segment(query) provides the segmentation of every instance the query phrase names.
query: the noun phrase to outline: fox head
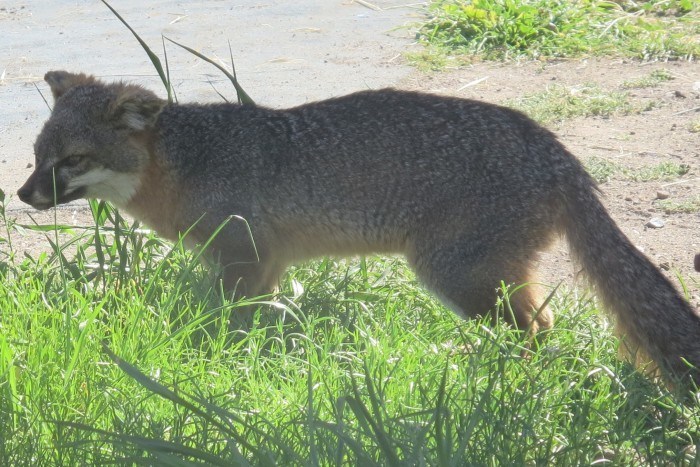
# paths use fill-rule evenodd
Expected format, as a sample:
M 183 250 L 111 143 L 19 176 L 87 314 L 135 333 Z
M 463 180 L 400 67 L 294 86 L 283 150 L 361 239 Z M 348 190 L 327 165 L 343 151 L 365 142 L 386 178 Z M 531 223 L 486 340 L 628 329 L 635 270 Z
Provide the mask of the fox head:
M 144 142 L 166 102 L 142 87 L 123 83 L 105 84 L 91 76 L 51 70 L 44 78 L 50 87 L 56 103 L 49 118 L 34 144 L 35 170 L 18 192 L 20 200 L 38 209 L 45 209 L 81 198 L 97 198 L 109 201 L 119 206 L 126 204 L 139 188 L 141 172 L 150 159 Z

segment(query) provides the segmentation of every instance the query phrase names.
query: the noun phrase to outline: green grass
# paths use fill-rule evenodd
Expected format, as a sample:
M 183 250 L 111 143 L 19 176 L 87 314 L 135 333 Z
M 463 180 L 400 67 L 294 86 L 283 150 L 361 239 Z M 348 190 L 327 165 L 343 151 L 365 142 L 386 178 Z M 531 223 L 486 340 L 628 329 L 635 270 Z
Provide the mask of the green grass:
M 656 203 L 668 214 L 681 213 L 695 213 L 700 212 L 700 196 L 695 196 L 695 197 L 681 201 L 675 200 L 660 200 Z
M 422 26 L 419 36 L 429 45 L 457 53 L 493 58 L 544 57 L 572 57 L 590 55 L 618 55 L 635 57 L 647 60 L 656 59 L 694 59 L 700 53 L 700 5 L 697 0 L 660 0 L 645 2 L 619 2 L 588 0 L 571 2 L 559 0 L 434 0 L 429 7 L 431 19 Z
M 458 319 L 418 286 L 403 261 L 392 258 L 344 261 L 324 260 L 295 267 L 284 278 L 279 306 L 259 308 L 252 320 L 238 319 L 244 304 L 229 301 L 215 290 L 213 278 L 178 245 L 166 244 L 93 202 L 97 226 L 74 227 L 75 235 L 48 254 L 19 258 L 9 244 L 17 233 L 9 228 L 0 241 L 0 310 L 0 463 L 4 465 L 88 465 L 106 463 L 193 465 L 182 462 L 203 462 L 215 465 L 580 465 L 607 460 L 615 464 L 675 464 L 684 460 L 700 440 L 700 411 L 679 404 L 674 397 L 617 358 L 617 342 L 592 300 L 571 292 L 559 294 L 553 304 L 559 320 L 542 345 L 528 350 L 522 336 L 505 326 Z M 230 316 L 238 325 L 227 327 Z M 46 241 L 56 237 L 49 229 Z
M 557 122 L 576 117 L 589 117 L 593 116 L 606 117 L 620 114 L 624 115 L 639 111 L 629 102 L 627 92 L 610 91 L 605 90 L 594 84 L 588 84 L 572 88 L 558 85 L 550 86 L 545 90 L 508 101 L 504 104 L 527 113 L 532 118 L 543 124 Z
M 655 87 L 664 82 L 669 81 L 674 79 L 674 76 L 667 70 L 663 69 L 659 69 L 653 71 L 647 75 L 634 80 L 625 81 L 622 86 L 624 89 L 634 89 Z
M 607 159 L 598 157 L 590 157 L 585 160 L 584 165 L 589 174 L 599 183 L 604 183 L 608 181 L 613 177 L 623 172 L 623 168 L 622 166 Z
M 433 48 L 426 48 L 416 52 L 409 52 L 404 54 L 405 57 L 410 65 L 414 66 L 420 70 L 425 72 L 432 71 L 438 71 L 444 69 L 448 61 L 448 55 L 443 51 Z
M 665 161 L 651 166 L 645 166 L 633 169 L 627 169 L 623 171 L 626 179 L 637 182 L 660 181 L 668 181 L 676 179 L 680 176 L 684 175 L 688 172 L 690 168 L 688 165 Z
M 689 165 L 666 161 L 652 165 L 630 168 L 603 158 L 595 157 L 591 157 L 586 160 L 585 165 L 587 170 L 598 183 L 603 183 L 608 181 L 613 178 L 638 182 L 661 181 L 667 181 L 674 180 L 681 176 L 686 174 L 690 169 Z

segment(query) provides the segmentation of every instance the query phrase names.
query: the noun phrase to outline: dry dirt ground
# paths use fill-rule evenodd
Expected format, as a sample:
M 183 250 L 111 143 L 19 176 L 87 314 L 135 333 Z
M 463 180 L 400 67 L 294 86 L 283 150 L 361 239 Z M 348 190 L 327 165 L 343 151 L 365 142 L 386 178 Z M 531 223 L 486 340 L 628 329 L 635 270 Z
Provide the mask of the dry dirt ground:
M 629 169 L 669 162 L 687 164 L 688 173 L 672 180 L 632 181 L 618 175 L 601 185 L 605 203 L 614 219 L 635 244 L 677 284 L 682 279 L 695 305 L 700 307 L 700 273 L 693 272 L 693 255 L 700 252 L 700 211 L 668 214 L 658 205 L 658 192 L 665 192 L 672 202 L 700 202 L 700 134 L 694 126 L 700 123 L 700 64 L 686 62 L 642 63 L 612 59 L 568 60 L 552 62 L 480 63 L 435 73 L 425 73 L 408 69 L 396 52 L 401 50 L 394 35 L 390 47 L 379 40 L 368 50 L 366 42 L 356 42 L 353 52 L 369 51 L 360 54 L 359 63 L 371 62 L 376 70 L 402 70 L 385 80 L 374 79 L 365 84 L 369 87 L 391 85 L 400 88 L 447 94 L 499 103 L 531 93 L 542 91 L 555 84 L 571 88 L 592 83 L 605 90 L 621 90 L 623 83 L 647 76 L 654 70 L 665 69 L 674 78 L 653 87 L 628 90 L 630 102 L 641 107 L 651 107 L 648 111 L 605 118 L 597 117 L 577 118 L 549 125 L 572 152 L 583 160 L 593 157 L 607 160 Z M 570 280 L 576 275 L 575 265 L 570 262 L 564 243 L 557 243 L 541 260 L 542 278 L 545 283 L 555 284 L 562 278 Z M 84 205 L 78 204 L 56 210 L 59 223 L 86 225 L 91 221 Z M 48 242 L 37 234 L 13 235 L 16 248 L 34 251 L 47 248 Z M 268 96 L 280 91 L 273 87 L 269 94 L 264 94 L 265 83 L 255 83 L 251 94 L 261 102 L 271 106 L 291 105 L 289 96 L 279 99 Z M 30 224 L 29 213 L 41 224 L 53 221 L 53 213 L 37 213 L 20 207 L 15 202 L 9 215 Z M 356 19 L 374 12 L 343 2 L 342 6 Z M 303 79 L 288 83 L 299 96 L 325 94 L 317 89 L 305 95 Z M 31 172 L 23 162 L 21 173 L 14 169 L 13 182 L 2 189 L 16 189 L 16 182 Z M 307 73 L 318 82 L 319 75 L 311 68 L 297 68 L 293 70 L 295 76 Z M 651 228 L 646 225 L 652 217 L 663 219 L 663 228 Z M 332 94 L 326 93 L 324 97 L 341 93 L 337 88 L 342 81 L 334 81 Z M 404 36 L 402 50 L 416 49 Z M 341 56 L 335 60 L 340 64 L 345 61 L 356 69 L 356 63 Z M 191 86 L 210 87 L 203 79 Z M 315 26 L 326 24 L 309 20 L 308 24 Z M 245 76 L 245 68 L 238 65 L 239 74 Z M 38 80 L 36 73 L 27 82 Z M 358 88 L 347 86 L 348 93 Z M 401 21 L 410 21 L 411 13 Z M 295 103 L 304 102 L 304 98 L 297 98 Z M 349 43 L 344 45 L 349 50 L 354 47 Z M 384 32 L 394 31 L 387 26 Z

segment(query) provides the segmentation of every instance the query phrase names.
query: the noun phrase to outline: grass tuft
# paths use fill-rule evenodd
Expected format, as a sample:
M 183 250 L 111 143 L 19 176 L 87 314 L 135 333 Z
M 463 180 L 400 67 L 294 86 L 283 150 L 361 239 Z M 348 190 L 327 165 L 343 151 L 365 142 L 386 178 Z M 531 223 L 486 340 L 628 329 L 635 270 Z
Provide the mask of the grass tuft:
M 619 164 L 603 158 L 595 157 L 591 157 L 586 160 L 585 165 L 588 172 L 599 183 L 604 183 L 614 178 L 638 182 L 663 181 L 675 180 L 679 177 L 688 173 L 690 169 L 689 165 L 668 161 L 661 162 L 657 164 L 632 168 L 625 167 Z
M 618 114 L 628 114 L 635 111 L 633 105 L 629 102 L 627 92 L 607 91 L 593 84 L 588 84 L 578 87 L 568 87 L 557 85 L 549 87 L 544 91 L 534 93 L 505 102 L 510 106 L 524 112 L 537 121 L 543 124 L 562 121 L 566 119 L 577 117 L 589 117 L 593 116 L 606 117 Z
M 673 180 L 689 172 L 690 168 L 688 165 L 667 161 L 655 165 L 642 167 L 633 169 L 627 169 L 623 171 L 626 179 L 637 182 L 660 181 L 668 181 Z
M 668 214 L 683 213 L 695 213 L 700 212 L 700 196 L 697 196 L 683 201 L 669 200 L 661 200 L 657 201 L 658 204 L 664 212 Z
M 589 174 L 593 177 L 596 182 L 600 184 L 607 182 L 615 175 L 622 173 L 623 167 L 607 159 L 598 157 L 590 157 L 585 160 L 584 165 Z
M 435 0 L 428 6 L 432 18 L 420 28 L 420 36 L 425 42 L 455 53 L 483 56 L 487 58 L 552 57 L 572 57 L 586 55 L 620 55 L 636 57 L 644 60 L 695 59 L 700 53 L 700 6 L 696 0 L 661 0 L 646 2 L 621 2 L 599 1 L 571 2 L 559 0 Z
M 634 89 L 655 87 L 664 82 L 669 81 L 674 79 L 674 76 L 667 70 L 663 69 L 659 69 L 653 71 L 647 75 L 634 80 L 625 81 L 622 86 L 625 89 Z

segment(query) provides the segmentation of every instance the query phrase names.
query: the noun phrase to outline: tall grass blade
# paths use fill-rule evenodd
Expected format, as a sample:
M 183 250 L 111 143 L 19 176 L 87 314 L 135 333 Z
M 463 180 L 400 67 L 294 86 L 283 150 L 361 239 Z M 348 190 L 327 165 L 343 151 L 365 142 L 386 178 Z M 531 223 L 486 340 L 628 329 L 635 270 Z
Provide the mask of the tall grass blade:
M 208 412 L 159 383 L 155 381 L 143 373 L 137 368 L 116 355 L 105 345 L 103 349 L 110 359 L 115 362 L 122 371 L 150 391 L 170 401 L 187 409 L 206 420 L 254 454 L 259 465 L 275 465 L 274 461 L 264 452 L 254 446 L 238 433 L 231 421 L 233 420 L 243 425 L 245 429 L 251 431 L 272 441 L 267 434 L 248 424 L 238 416 L 209 402 L 187 395 L 209 411 Z M 285 446 L 277 446 L 292 454 L 293 450 Z M 218 414 L 222 418 L 213 417 L 212 413 Z
M 166 89 L 168 96 L 168 101 L 172 102 L 171 89 L 170 84 L 160 60 L 140 36 L 136 32 L 124 19 L 106 0 L 101 0 L 112 12 L 132 33 L 147 54 L 150 60 L 157 71 Z
M 189 47 L 179 43 L 167 37 L 164 37 L 169 41 L 178 46 L 184 49 L 201 59 L 213 65 L 227 76 L 232 83 L 237 93 L 239 101 L 244 104 L 255 105 L 253 99 L 249 96 L 238 82 L 237 78 L 221 65 L 197 51 Z
M 165 69 L 168 86 L 168 102 L 170 103 L 177 102 L 177 97 L 174 89 L 171 84 L 169 69 L 169 65 L 168 61 L 167 50 L 165 46 L 165 36 L 161 35 L 163 51 L 165 63 Z
M 353 387 L 354 397 L 348 397 L 346 401 L 358 419 L 365 427 L 370 426 L 371 432 L 385 457 L 386 464 L 392 466 L 398 466 L 402 464 L 393 448 L 394 444 L 389 438 L 383 427 L 380 413 L 375 413 L 376 421 L 372 416 L 366 406 L 362 401 L 361 395 L 357 386 L 357 382 L 353 378 Z M 376 411 L 379 405 L 376 399 L 376 392 L 374 389 L 374 384 L 369 374 L 367 366 L 365 362 L 364 366 L 365 372 L 365 383 L 368 387 L 372 404 Z
M 373 460 L 364 449 L 362 445 L 357 439 L 357 438 L 345 432 L 341 426 L 335 423 L 324 422 L 318 420 L 314 422 L 316 427 L 317 428 L 322 428 L 332 433 L 337 437 L 338 441 L 349 448 L 357 457 L 357 463 L 354 465 L 371 466 L 377 466 L 381 465 Z M 338 398 L 338 404 L 344 406 L 347 402 L 347 398 Z M 336 459 L 336 465 L 342 465 L 342 457 L 338 456 Z
M 450 450 L 453 445 L 453 441 L 449 433 L 446 433 L 445 426 L 446 424 L 445 415 L 447 415 L 448 408 L 445 403 L 447 380 L 449 365 L 449 360 L 446 360 L 444 369 L 439 387 L 438 386 L 437 400 L 434 417 L 435 423 L 435 434 L 437 446 L 437 452 L 439 464 L 445 466 L 450 465 Z
M 148 453 L 153 455 L 164 461 L 169 460 L 172 462 L 158 463 L 158 465 L 187 466 L 200 465 L 167 455 L 171 453 L 205 461 L 210 465 L 220 466 L 243 465 L 247 464 L 232 464 L 231 460 L 226 460 L 204 451 L 172 442 L 131 435 L 122 434 L 104 430 L 80 423 L 59 420 L 54 422 L 56 425 L 68 427 L 97 434 L 103 436 L 108 439 L 116 440 L 138 446 Z

